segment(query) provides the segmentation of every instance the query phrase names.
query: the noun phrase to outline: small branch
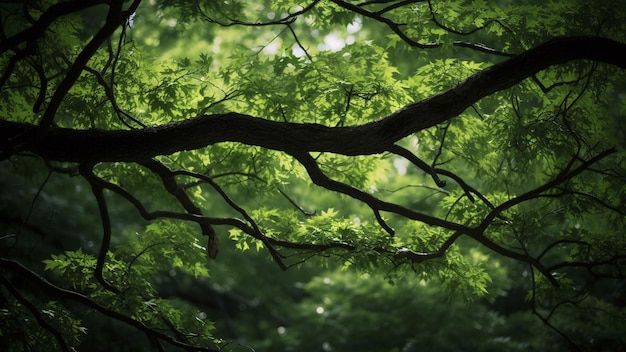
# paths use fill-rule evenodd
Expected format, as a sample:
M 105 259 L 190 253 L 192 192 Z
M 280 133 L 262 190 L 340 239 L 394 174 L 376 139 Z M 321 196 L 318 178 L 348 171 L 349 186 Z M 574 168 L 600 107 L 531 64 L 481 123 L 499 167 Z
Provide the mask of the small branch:
M 348 10 L 362 15 L 366 17 L 371 18 L 377 21 L 385 24 L 397 35 L 406 43 L 411 46 L 423 49 L 434 48 L 441 46 L 440 44 L 434 43 L 429 43 L 425 44 L 417 42 L 406 35 L 400 28 L 401 25 L 375 12 L 371 12 L 349 2 L 340 0 L 331 0 L 332 2 L 341 7 Z
M 357 188 L 331 179 L 322 172 L 313 157 L 307 153 L 294 153 L 290 154 L 299 161 L 305 168 L 313 183 L 326 189 L 344 194 L 361 201 L 366 204 L 374 211 L 382 211 L 394 213 L 410 219 L 418 221 L 434 226 L 462 232 L 470 231 L 470 229 L 462 225 L 425 214 L 417 212 L 396 204 L 383 201 Z
M 529 265 L 531 273 L 531 294 L 532 310 L 532 314 L 536 316 L 547 326 L 558 334 L 564 339 L 577 351 L 582 351 L 582 349 L 577 345 L 565 334 L 560 330 L 550 323 L 549 320 L 542 316 L 539 312 L 537 308 L 537 285 L 535 277 L 534 269 L 532 265 Z
M 541 195 L 541 197 L 548 198 L 558 198 L 567 195 L 572 195 L 579 196 L 587 198 L 605 208 L 617 213 L 618 214 L 626 216 L 626 210 L 616 206 L 607 203 L 597 197 L 593 195 L 578 191 L 566 190 L 561 191 L 563 192 Z
M 434 24 L 438 27 L 450 33 L 463 36 L 472 34 L 484 28 L 492 22 L 490 20 L 482 26 L 478 27 L 466 32 L 459 31 L 445 25 L 437 19 L 434 9 L 432 5 L 432 1 L 428 0 L 429 11 L 431 15 L 431 19 Z
M 588 72 L 574 80 L 566 81 L 562 81 L 554 83 L 547 87 L 540 81 L 536 74 L 531 76 L 531 78 L 537 85 L 541 89 L 543 93 L 547 93 L 556 88 L 561 86 L 577 84 L 577 83 L 586 78 L 587 78 L 587 85 L 592 76 L 592 74 L 596 71 L 597 67 L 595 64 Z
M 305 210 L 298 204 L 288 195 L 283 191 L 279 189 L 278 190 L 278 191 L 282 196 L 286 198 L 289 203 L 291 204 L 303 214 L 303 215 L 308 216 L 312 216 L 316 214 L 316 211 L 310 212 L 308 212 Z
M 19 236 L 20 233 L 22 228 L 27 226 L 31 216 L 32 216 L 36 202 L 50 178 L 52 174 L 52 171 L 49 171 L 47 175 L 42 183 L 37 190 L 37 191 L 31 202 L 28 212 L 25 218 L 20 226 L 16 235 Z M 17 242 L 17 237 L 16 240 Z
M 554 286 L 559 287 L 559 283 L 551 273 L 555 269 L 559 266 L 547 268 L 539 261 L 539 258 L 534 258 L 527 253 L 522 254 L 512 251 L 500 246 L 483 235 L 485 231 L 492 221 L 504 211 L 523 202 L 541 197 L 543 192 L 547 191 L 572 178 L 586 170 L 592 165 L 607 156 L 616 152 L 614 149 L 609 149 L 584 162 L 578 167 L 566 173 L 561 173 L 551 181 L 537 188 L 503 203 L 493 209 L 474 230 L 476 231 L 467 234 L 474 239 L 488 248 L 499 254 L 510 258 L 529 263 L 542 273 Z
M 45 100 L 47 92 L 48 84 L 48 79 L 46 76 L 42 66 L 39 64 L 33 64 L 32 66 L 37 73 L 39 78 L 40 84 L 39 92 L 37 97 L 33 105 L 33 112 L 38 113 Z M 0 88 L 2 85 L 0 83 Z
M 160 218 L 165 218 L 188 221 L 194 222 L 200 224 L 205 222 L 214 225 L 226 225 L 238 228 L 247 234 L 255 231 L 240 219 L 234 218 L 214 218 L 193 214 L 159 210 L 151 212 L 147 210 L 141 202 L 129 192 L 123 188 L 119 186 L 96 177 L 93 182 L 98 182 L 100 186 L 113 192 L 121 196 L 134 206 L 145 220 L 154 220 Z
M 93 172 L 92 166 L 88 166 L 83 164 L 80 168 L 80 173 L 90 184 L 98 205 L 103 229 L 102 243 L 100 249 L 97 259 L 94 275 L 99 283 L 106 289 L 115 293 L 120 293 L 120 290 L 109 283 L 103 276 L 103 272 L 107 254 L 110 246 L 111 234 L 111 224 L 107 206 L 103 190 L 99 183 L 94 180 L 95 176 Z
M 350 251 L 355 251 L 356 247 L 347 243 L 343 242 L 333 242 L 326 244 L 317 244 L 303 243 L 293 242 L 271 238 L 267 237 L 267 239 L 272 245 L 281 247 L 286 248 L 298 250 L 307 250 L 311 251 L 320 252 L 325 251 L 331 249 L 342 249 Z
M 357 6 L 361 7 L 370 5 L 375 4 L 383 4 L 390 3 L 395 1 L 397 0 L 369 0 L 357 4 Z
M 543 185 L 521 195 L 507 201 L 494 208 L 485 218 L 477 228 L 482 233 L 490 225 L 494 218 L 512 207 L 529 200 L 539 198 L 544 192 L 556 187 L 561 184 L 571 179 L 589 168 L 591 165 L 616 152 L 616 149 L 610 148 L 598 154 L 592 158 L 584 162 L 579 166 L 573 170 L 569 170 L 569 167 L 564 170 L 551 181 L 546 183 Z
M 153 172 L 160 177 L 165 188 L 169 193 L 173 195 L 188 213 L 202 217 L 202 211 L 194 204 L 181 186 L 179 186 L 175 179 L 175 174 L 171 169 L 161 162 L 155 159 L 151 159 L 139 163 Z M 212 226 L 207 222 L 199 222 L 202 234 L 208 237 L 208 244 L 207 248 L 209 256 L 214 260 L 217 255 L 217 248 L 218 238 Z
M 53 335 L 62 351 L 68 351 L 66 352 L 74 351 L 74 348 L 70 349 L 60 332 L 49 324 L 43 317 L 40 313 L 38 308 L 32 303 L 25 298 L 13 285 L 10 281 L 3 276 L 0 276 L 0 284 L 6 287 L 9 292 L 15 297 L 17 301 L 29 310 L 39 325 L 43 328 L 48 331 Z
M 464 233 L 457 231 L 446 240 L 440 247 L 437 251 L 425 253 L 421 252 L 416 252 L 407 248 L 402 248 L 397 251 L 394 256 L 394 259 L 406 259 L 414 263 L 420 263 L 432 259 L 442 257 L 453 243 Z
M 123 116 L 131 120 L 143 128 L 147 127 L 147 126 L 127 112 L 119 107 L 112 88 L 106 81 L 100 72 L 90 67 L 86 66 L 85 70 L 93 74 L 96 78 L 98 82 L 103 88 L 107 97 L 113 108 L 119 120 L 125 125 L 129 128 L 133 129 L 134 127 L 129 124 L 124 118 Z
M 108 37 L 124 22 L 122 18 L 125 12 L 122 9 L 122 2 L 117 1 L 109 2 L 109 10 L 105 24 L 100 29 L 78 55 L 64 78 L 56 88 L 54 93 L 39 123 L 38 128 L 44 130 L 50 127 L 62 102 L 69 91 L 82 72 L 88 62 Z
M 542 316 L 536 308 L 535 300 L 533 298 L 533 306 L 532 313 L 536 316 L 541 320 L 543 324 L 547 326 L 559 335 L 566 341 L 567 341 L 573 351 L 585 352 L 580 346 L 573 342 L 571 338 L 551 323 L 549 321 L 550 317 L 546 317 Z M 533 279 L 533 296 L 534 298 L 535 283 Z M 552 315 L 553 311 L 549 314 Z
M 2 88 L 9 78 L 13 72 L 18 62 L 22 60 L 30 55 L 34 52 L 34 44 L 28 43 L 26 47 L 21 50 L 17 50 L 15 54 L 11 57 L 5 67 L 3 75 L 0 78 L 0 88 Z
M 77 0 L 73 1 L 62 2 L 51 6 L 34 22 L 32 26 L 0 42 L 0 55 L 9 50 L 14 50 L 23 42 L 31 43 L 35 41 L 43 35 L 49 25 L 57 19 L 66 15 L 81 11 L 90 7 L 107 2 L 104 0 Z
M 612 266 L 617 267 L 620 275 L 610 276 L 608 277 L 620 278 L 624 278 L 625 276 L 620 269 L 620 265 L 619 260 L 626 261 L 626 254 L 624 255 L 616 255 L 606 260 L 590 262 L 564 262 L 548 267 L 549 270 L 554 271 L 562 268 L 571 267 L 581 267 L 586 269 L 592 273 L 593 267 L 604 266 Z
M 113 319 L 126 324 L 153 337 L 168 343 L 173 346 L 189 351 L 217 352 L 217 350 L 206 347 L 191 345 L 180 341 L 166 334 L 151 328 L 139 321 L 110 309 L 84 295 L 77 292 L 68 290 L 58 287 L 16 261 L 0 257 L 0 266 L 15 273 L 24 279 L 29 281 L 37 286 L 54 299 L 70 300 L 81 304 L 89 308 L 97 311 Z
M 488 54 L 510 58 L 515 56 L 516 54 L 511 53 L 507 53 L 496 49 L 491 48 L 483 44 L 479 43 L 472 43 L 460 41 L 454 41 L 453 44 L 455 46 L 467 48 L 471 49 Z
M 281 256 L 272 245 L 249 214 L 229 197 L 221 187 L 209 177 L 204 175 L 184 170 L 180 170 L 176 171 L 171 171 L 172 175 L 185 175 L 195 177 L 210 184 L 231 207 L 242 215 L 250 225 L 254 232 L 248 233 L 257 239 L 261 240 L 268 250 L 278 265 L 284 270 L 286 269 L 281 257 Z
M 395 230 L 389 226 L 383 218 L 378 210 L 374 209 L 374 214 L 376 219 L 379 224 L 389 235 L 393 237 L 395 234 Z
M 209 16 L 201 9 L 199 5 L 195 7 L 199 14 L 200 13 L 205 20 L 210 23 L 215 23 L 221 26 L 225 27 L 236 26 L 234 25 L 244 26 L 259 27 L 277 25 L 289 25 L 293 23 L 300 15 L 304 14 L 314 8 L 321 0 L 315 0 L 305 7 L 300 10 L 293 13 L 285 17 L 278 20 L 265 22 L 250 22 L 228 19 L 229 22 L 223 22 L 215 19 Z
M 437 162 L 443 151 L 444 146 L 447 134 L 448 131 L 451 124 L 451 121 L 447 121 L 443 127 L 442 128 L 443 131 L 437 152 L 432 162 L 432 167 L 436 167 L 437 166 Z
M 375 12 L 376 15 L 382 15 L 385 13 L 395 9 L 398 8 L 411 4 L 420 3 L 420 2 L 424 2 L 427 0 L 403 0 L 387 6 L 382 9 Z M 366 3 L 362 3 L 357 5 L 358 6 L 369 5 Z
M 587 242 L 579 240 L 564 239 L 553 242 L 549 245 L 541 252 L 537 258 L 539 260 L 553 248 L 558 245 L 563 244 L 577 244 L 583 246 L 587 246 L 591 245 Z
M 447 182 L 441 180 L 438 176 L 436 171 L 430 166 L 423 161 L 414 154 L 408 150 L 395 144 L 389 148 L 388 147 L 388 151 L 392 153 L 403 157 L 422 170 L 430 175 L 433 179 L 435 183 L 439 187 L 444 188 Z
M 474 188 L 470 186 L 462 179 L 457 175 L 449 171 L 437 168 L 433 168 L 420 159 L 415 155 L 406 149 L 396 145 L 393 145 L 388 151 L 401 156 L 405 158 L 418 167 L 430 175 L 438 186 L 443 188 L 447 183 L 439 178 L 439 174 L 447 176 L 451 178 L 459 184 L 464 191 L 469 200 L 473 203 L 475 200 L 472 194 L 474 194 L 493 210 L 494 205 L 483 195 Z M 499 215 L 499 218 L 503 219 L 505 218 Z
M 290 23 L 287 26 L 292 35 L 293 36 L 296 43 L 301 50 L 302 48 L 302 50 L 307 58 L 311 63 L 313 63 L 313 59 L 304 46 L 303 46 Z

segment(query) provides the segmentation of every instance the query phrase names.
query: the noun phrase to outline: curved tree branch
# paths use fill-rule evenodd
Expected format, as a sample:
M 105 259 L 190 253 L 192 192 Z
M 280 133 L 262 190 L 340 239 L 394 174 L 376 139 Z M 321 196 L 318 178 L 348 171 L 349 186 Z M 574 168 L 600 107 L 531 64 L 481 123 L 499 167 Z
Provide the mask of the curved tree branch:
M 100 4 L 109 2 L 105 0 L 75 0 L 73 1 L 68 1 L 57 4 L 51 6 L 35 21 L 31 27 L 18 33 L 7 39 L 0 42 L 0 55 L 8 50 L 15 50 L 22 42 L 33 42 L 43 35 L 46 29 L 56 20 L 62 17 Z
M 480 233 L 484 232 L 488 226 L 492 223 L 493 219 L 501 215 L 501 213 L 523 202 L 541 197 L 542 197 L 544 192 L 548 191 L 569 180 L 588 169 L 594 164 L 617 151 L 614 149 L 608 149 L 585 161 L 575 169 L 571 170 L 570 169 L 571 164 L 564 170 L 560 173 L 552 180 L 534 189 L 507 201 L 494 208 L 483 220 L 477 227 Z
M 107 254 L 109 250 L 111 238 L 111 223 L 107 205 L 104 195 L 104 189 L 99 183 L 94 180 L 95 176 L 93 173 L 92 166 L 81 165 L 80 170 L 81 175 L 86 178 L 92 187 L 92 191 L 96 199 L 98 206 L 102 223 L 103 231 L 102 242 L 97 259 L 96 266 L 94 274 L 98 282 L 106 289 L 115 293 L 120 293 L 119 289 L 110 284 L 103 276 L 103 272 Z
M 9 280 L 2 276 L 0 276 L 0 283 L 14 296 L 17 301 L 28 309 L 31 313 L 39 325 L 43 328 L 48 331 L 53 335 L 62 351 L 70 352 L 74 349 L 70 349 L 61 333 L 55 328 L 48 323 L 43 317 L 36 306 L 22 295 L 21 293 Z
M 590 37 L 563 37 L 556 38 L 528 51 L 473 75 L 453 88 L 427 99 L 407 105 L 382 119 L 362 125 L 346 127 L 330 127 L 317 124 L 280 122 L 266 120 L 239 113 L 230 113 L 206 115 L 156 127 L 137 130 L 75 130 L 63 128 L 53 128 L 43 131 L 33 131 L 34 125 L 2 120 L 0 124 L 0 149 L 4 158 L 18 151 L 28 150 L 52 160 L 67 161 L 132 161 L 145 160 L 157 155 L 165 155 L 179 151 L 196 149 L 222 142 L 238 142 L 286 152 L 330 152 L 347 155 L 366 155 L 382 153 L 403 137 L 446 121 L 458 115 L 477 101 L 496 92 L 510 87 L 546 68 L 574 60 L 592 60 L 626 68 L 626 45 L 606 38 Z
M 422 160 L 410 151 L 402 147 L 397 145 L 393 145 L 387 150 L 390 152 L 403 157 L 410 162 L 422 170 L 430 175 L 435 183 L 438 187 L 443 188 L 446 186 L 446 182 L 440 179 L 437 173 L 434 168 L 427 164 Z
M 149 327 L 142 322 L 108 308 L 80 293 L 64 289 L 53 284 L 21 264 L 15 261 L 4 258 L 0 258 L 0 267 L 11 271 L 34 284 L 51 297 L 58 299 L 74 301 L 99 312 L 113 319 L 126 324 L 155 338 L 166 342 L 173 346 L 181 348 L 188 351 L 218 351 L 211 348 L 191 345 L 180 341 L 164 333 Z
M 434 43 L 420 43 L 412 39 L 401 30 L 402 24 L 397 23 L 381 15 L 385 12 L 372 12 L 362 8 L 358 5 L 353 4 L 349 2 L 340 0 L 331 0 L 332 2 L 341 7 L 348 10 L 359 14 L 363 16 L 368 17 L 385 24 L 399 37 L 410 46 L 424 49 L 427 48 L 435 48 L 440 46 L 440 44 Z
M 417 212 L 394 203 L 390 203 L 379 199 L 355 187 L 334 180 L 325 175 L 316 163 L 314 158 L 307 153 L 296 154 L 292 154 L 305 168 L 313 183 L 324 188 L 347 195 L 353 198 L 361 201 L 369 206 L 375 214 L 383 211 L 397 214 L 412 220 L 420 221 L 429 225 L 435 226 L 462 232 L 464 233 L 470 231 L 468 227 L 432 216 L 427 214 Z M 388 231 L 393 231 L 379 216 L 376 217 L 380 225 Z M 389 233 L 393 236 L 393 232 Z
M 173 219 L 194 222 L 202 226 L 205 223 L 211 225 L 227 225 L 238 229 L 256 239 L 263 241 L 268 248 L 279 247 L 290 249 L 320 252 L 332 249 L 339 249 L 351 251 L 357 249 L 353 246 L 342 242 L 333 242 L 325 244 L 319 244 L 301 243 L 281 240 L 265 236 L 257 226 L 253 227 L 245 222 L 254 223 L 252 217 L 246 216 L 246 221 L 236 218 L 217 218 L 209 217 L 198 214 L 159 210 L 155 211 L 148 211 L 138 198 L 122 187 L 104 180 L 94 175 L 90 182 L 97 184 L 97 186 L 110 191 L 120 196 L 133 205 L 145 220 L 153 220 L 161 218 Z M 185 171 L 173 171 L 174 174 L 182 174 L 204 178 L 197 174 Z M 274 253 L 279 265 L 282 263 L 281 257 L 278 253 Z M 233 202 L 234 208 L 237 210 L 245 211 Z M 225 193 L 221 196 L 228 196 Z
M 56 89 L 44 113 L 38 126 L 40 128 L 46 129 L 51 125 L 64 98 L 81 74 L 88 62 L 106 39 L 110 37 L 119 26 L 125 23 L 128 18 L 136 9 L 140 1 L 136 0 L 131 5 L 129 9 L 125 11 L 122 8 L 122 2 L 114 1 L 109 2 L 109 10 L 105 24 L 94 36 L 78 55 L 67 73 Z

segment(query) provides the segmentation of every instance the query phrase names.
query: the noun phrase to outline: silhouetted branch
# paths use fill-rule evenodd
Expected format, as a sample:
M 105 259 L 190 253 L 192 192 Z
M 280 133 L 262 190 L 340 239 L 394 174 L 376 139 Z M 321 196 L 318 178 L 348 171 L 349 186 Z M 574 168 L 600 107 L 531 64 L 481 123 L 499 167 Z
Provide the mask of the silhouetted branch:
M 190 199 L 183 188 L 179 186 L 175 178 L 176 173 L 164 164 L 156 159 L 151 159 L 138 163 L 154 172 L 160 177 L 165 188 L 169 193 L 173 195 L 188 213 L 194 215 L 203 216 L 202 212 L 198 206 Z M 209 222 L 199 222 L 202 234 L 208 237 L 208 245 L 207 247 L 208 253 L 211 258 L 215 258 L 217 254 L 217 248 L 218 238 L 213 228 Z
M 66 73 L 63 79 L 56 88 L 39 123 L 38 128 L 43 129 L 47 129 L 52 123 L 61 104 L 61 103 L 84 69 L 88 62 L 100 47 L 113 33 L 119 26 L 123 24 L 132 13 L 134 13 L 140 2 L 139 0 L 135 0 L 125 12 L 122 8 L 122 2 L 116 1 L 109 1 L 109 10 L 105 24 L 102 27 L 85 46 L 76 58 L 74 62 Z
M 446 186 L 446 182 L 441 180 L 438 176 L 436 171 L 429 165 L 423 161 L 418 157 L 414 154 L 408 150 L 402 147 L 397 145 L 393 145 L 387 150 L 390 152 L 403 157 L 416 166 L 431 176 L 436 185 L 442 188 Z
M 433 252 L 417 252 L 407 248 L 402 248 L 397 251 L 394 256 L 394 259 L 406 259 L 414 263 L 419 263 L 436 258 L 444 256 L 446 252 L 449 248 L 463 233 L 457 231 L 452 235 L 441 245 L 437 251 Z
M 440 46 L 440 44 L 434 43 L 420 43 L 412 39 L 401 30 L 402 24 L 397 23 L 392 20 L 383 16 L 377 12 L 371 12 L 362 8 L 357 5 L 350 3 L 346 1 L 338 0 L 330 0 L 334 3 L 341 7 L 364 16 L 371 18 L 377 21 L 385 24 L 397 35 L 406 43 L 411 46 L 424 49 L 431 48 L 435 48 Z
M 606 150 L 587 160 L 573 170 L 565 169 L 552 180 L 534 189 L 519 196 L 513 198 L 495 207 L 485 218 L 477 228 L 481 233 L 490 225 L 494 218 L 501 214 L 503 212 L 523 202 L 545 196 L 544 192 L 555 188 L 561 184 L 571 179 L 586 170 L 592 165 L 617 151 L 612 148 Z
M 4 268 L 11 271 L 34 284 L 53 299 L 68 300 L 76 302 L 101 313 L 115 320 L 122 322 L 159 340 L 161 340 L 173 346 L 181 348 L 187 351 L 201 351 L 208 352 L 217 350 L 206 347 L 191 345 L 180 341 L 170 336 L 155 329 L 150 328 L 142 322 L 110 309 L 80 293 L 61 288 L 53 284 L 21 264 L 12 260 L 0 257 L 0 267 Z
M 326 189 L 344 194 L 361 201 L 369 206 L 374 212 L 381 211 L 395 213 L 404 217 L 431 225 L 461 232 L 470 230 L 465 226 L 411 210 L 400 205 L 383 201 L 357 188 L 331 179 L 320 170 L 314 158 L 307 153 L 301 154 L 292 154 L 305 168 L 313 183 Z
M 503 62 L 478 72 L 449 90 L 419 102 L 412 103 L 379 120 L 358 126 L 342 127 L 330 127 L 316 124 L 277 122 L 238 113 L 206 115 L 156 127 L 130 131 L 112 130 L 77 130 L 61 128 L 51 128 L 47 131 L 33 130 L 34 125 L 4 120 L 0 120 L 0 160 L 20 151 L 28 150 L 52 160 L 67 161 L 137 161 L 149 159 L 157 155 L 167 155 L 178 151 L 196 149 L 217 143 L 231 141 L 292 153 L 311 152 L 331 152 L 346 155 L 368 155 L 382 153 L 402 138 L 451 119 L 482 98 L 512 86 L 524 79 L 550 66 L 580 59 L 595 60 L 626 69 L 626 45 L 606 38 L 586 37 L 565 37 L 554 39 Z
M 14 296 L 17 301 L 29 310 L 39 325 L 44 329 L 51 333 L 56 340 L 60 347 L 62 351 L 66 351 L 69 352 L 74 350 L 70 349 L 65 340 L 60 332 L 49 324 L 43 317 L 36 306 L 23 296 L 20 292 L 9 280 L 2 276 L 0 276 L 0 284 L 6 287 L 9 292 Z
M 94 180 L 95 176 L 93 173 L 92 166 L 88 165 L 81 165 L 80 170 L 81 175 L 90 183 L 92 190 L 97 202 L 102 223 L 103 232 L 101 245 L 97 259 L 94 275 L 99 283 L 106 289 L 115 293 L 120 293 L 120 290 L 109 283 L 103 276 L 103 271 L 106 258 L 110 246 L 111 236 L 111 222 L 102 186 Z

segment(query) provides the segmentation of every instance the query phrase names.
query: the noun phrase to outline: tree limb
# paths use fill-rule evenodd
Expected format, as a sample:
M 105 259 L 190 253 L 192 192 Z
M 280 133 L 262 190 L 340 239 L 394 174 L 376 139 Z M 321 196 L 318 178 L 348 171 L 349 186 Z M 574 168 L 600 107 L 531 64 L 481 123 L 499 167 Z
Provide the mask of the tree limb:
M 235 112 L 202 116 L 155 127 L 136 130 L 76 130 L 64 128 L 53 128 L 43 131 L 33 130 L 34 125 L 4 120 L 0 121 L 0 148 L 3 159 L 18 151 L 31 151 L 47 159 L 63 161 L 130 161 L 145 160 L 157 155 L 165 155 L 180 151 L 197 149 L 221 142 L 237 142 L 285 152 L 331 152 L 346 155 L 368 155 L 382 153 L 403 137 L 446 121 L 458 115 L 477 101 L 496 92 L 510 87 L 546 68 L 574 60 L 592 60 L 626 68 L 626 45 L 606 38 L 590 37 L 559 37 L 501 63 L 492 66 L 471 76 L 453 88 L 427 99 L 407 105 L 382 119 L 358 126 L 340 127 L 330 127 L 317 124 L 280 122 L 271 121 Z
M 36 306 L 22 295 L 18 289 L 7 279 L 3 276 L 0 276 L 0 284 L 6 287 L 9 292 L 14 296 L 17 301 L 28 309 L 31 313 L 39 325 L 43 328 L 48 331 L 53 335 L 62 351 L 70 352 L 75 349 L 70 349 L 62 335 L 59 331 L 48 323 L 43 317 Z
M 164 333 L 151 328 L 146 325 L 142 322 L 110 309 L 80 293 L 64 289 L 53 284 L 16 261 L 0 257 L 0 267 L 4 268 L 11 271 L 36 285 L 42 289 L 45 293 L 54 298 L 75 301 L 89 308 L 97 311 L 111 318 L 124 323 L 157 339 L 162 340 L 172 345 L 188 351 L 219 351 L 206 347 L 196 346 L 184 343 Z
M 120 293 L 119 289 L 110 284 L 103 276 L 103 272 L 107 254 L 109 250 L 111 238 L 111 223 L 107 205 L 104 195 L 104 189 L 99 183 L 94 180 L 95 176 L 93 173 L 92 166 L 81 165 L 80 171 L 84 178 L 85 177 L 92 187 L 92 191 L 96 199 L 98 206 L 102 223 L 103 231 L 102 241 L 95 268 L 94 275 L 99 283 L 106 289 L 115 293 Z

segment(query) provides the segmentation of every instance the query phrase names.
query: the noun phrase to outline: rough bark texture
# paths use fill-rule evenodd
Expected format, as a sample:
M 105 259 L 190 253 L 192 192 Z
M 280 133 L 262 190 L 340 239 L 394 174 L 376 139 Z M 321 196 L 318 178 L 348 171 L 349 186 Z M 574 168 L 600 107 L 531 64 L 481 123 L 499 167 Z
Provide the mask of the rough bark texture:
M 576 60 L 591 60 L 626 68 L 626 44 L 603 38 L 587 37 L 567 37 L 554 39 L 501 63 L 497 64 L 474 75 L 447 91 L 422 101 L 409 104 L 397 111 L 379 120 L 359 126 L 345 127 L 329 127 L 317 124 L 303 124 L 271 121 L 239 113 L 231 113 L 201 116 L 183 121 L 139 130 L 76 130 L 32 125 L 0 120 L 0 140 L 3 155 L 18 151 L 30 151 L 50 160 L 83 162 L 144 160 L 149 157 L 205 147 L 220 142 L 238 142 L 291 153 L 314 151 L 330 152 L 347 155 L 363 155 L 380 153 L 386 150 L 398 140 L 417 131 L 434 126 L 458 115 L 481 98 L 510 87 L 548 67 Z

